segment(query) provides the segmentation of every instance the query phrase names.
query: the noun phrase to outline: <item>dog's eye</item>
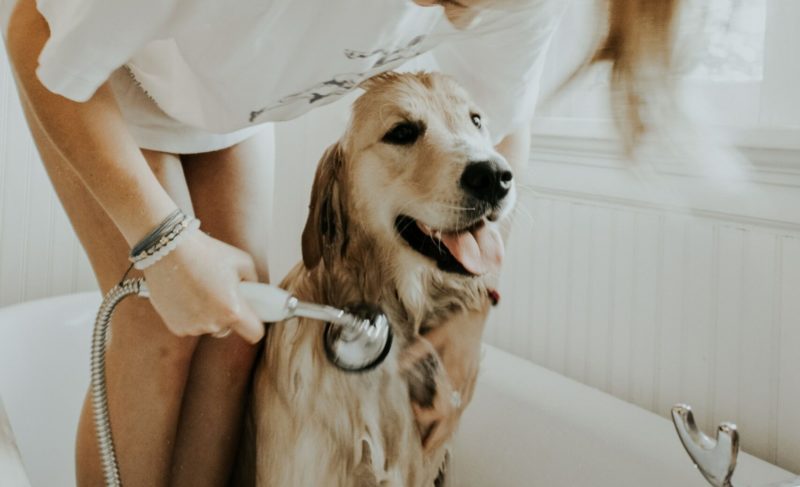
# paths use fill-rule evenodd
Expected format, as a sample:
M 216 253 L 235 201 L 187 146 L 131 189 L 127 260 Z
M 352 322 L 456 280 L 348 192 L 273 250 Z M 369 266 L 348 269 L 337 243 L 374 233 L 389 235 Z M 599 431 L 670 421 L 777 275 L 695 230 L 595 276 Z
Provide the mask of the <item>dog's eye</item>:
M 472 123 L 479 129 L 483 128 L 482 127 L 482 120 L 480 115 L 473 113 L 471 116 Z
M 400 122 L 393 127 L 382 138 L 383 142 L 395 145 L 411 145 L 421 136 L 424 130 L 424 126 L 420 123 L 410 122 Z

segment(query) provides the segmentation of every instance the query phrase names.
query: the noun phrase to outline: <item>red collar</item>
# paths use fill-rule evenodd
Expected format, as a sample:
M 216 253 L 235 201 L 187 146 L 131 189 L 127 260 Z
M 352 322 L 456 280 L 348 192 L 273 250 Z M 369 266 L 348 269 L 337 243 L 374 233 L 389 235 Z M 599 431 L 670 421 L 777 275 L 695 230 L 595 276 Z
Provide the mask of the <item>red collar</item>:
M 487 294 L 491 302 L 492 306 L 496 306 L 499 304 L 500 300 L 500 295 L 499 293 L 496 289 L 490 288 L 487 290 Z

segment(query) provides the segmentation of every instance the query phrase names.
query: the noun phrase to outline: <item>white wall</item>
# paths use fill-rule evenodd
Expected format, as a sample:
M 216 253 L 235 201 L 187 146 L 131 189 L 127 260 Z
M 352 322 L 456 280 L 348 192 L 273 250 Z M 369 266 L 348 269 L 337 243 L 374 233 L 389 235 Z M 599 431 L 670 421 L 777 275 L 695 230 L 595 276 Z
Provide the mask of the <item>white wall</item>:
M 674 403 L 689 402 L 699 414 L 700 424 L 710 431 L 721 421 L 733 421 L 739 424 L 744 450 L 800 473 L 800 203 L 800 152 L 749 150 L 754 162 L 747 177 L 730 190 L 700 176 L 672 173 L 664 168 L 646 184 L 633 175 L 630 166 L 619 161 L 606 144 L 590 139 L 543 136 L 535 138 L 531 174 L 522 198 L 500 291 L 504 301 L 492 320 L 486 338 L 491 343 L 565 375 L 665 416 Z

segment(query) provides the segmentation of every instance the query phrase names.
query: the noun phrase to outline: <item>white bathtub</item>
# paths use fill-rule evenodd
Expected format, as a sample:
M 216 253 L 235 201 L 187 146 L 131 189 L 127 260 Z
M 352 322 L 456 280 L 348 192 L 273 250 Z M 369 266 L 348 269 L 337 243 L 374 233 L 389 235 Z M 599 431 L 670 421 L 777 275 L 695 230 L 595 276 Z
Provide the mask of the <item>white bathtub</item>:
M 486 345 L 482 372 L 474 401 L 466 414 L 455 446 L 454 485 L 462 487 L 510 486 L 585 487 L 703 487 L 707 485 L 692 467 L 667 420 Z M 32 486 L 68 486 L 74 484 L 73 443 L 78 414 L 88 380 L 89 334 L 100 297 L 92 292 L 31 302 L 0 310 L 0 395 L 6 406 Z M 790 478 L 792 474 L 743 453 L 734 479 L 738 486 L 757 486 Z M 0 487 L 8 483 L 0 470 Z

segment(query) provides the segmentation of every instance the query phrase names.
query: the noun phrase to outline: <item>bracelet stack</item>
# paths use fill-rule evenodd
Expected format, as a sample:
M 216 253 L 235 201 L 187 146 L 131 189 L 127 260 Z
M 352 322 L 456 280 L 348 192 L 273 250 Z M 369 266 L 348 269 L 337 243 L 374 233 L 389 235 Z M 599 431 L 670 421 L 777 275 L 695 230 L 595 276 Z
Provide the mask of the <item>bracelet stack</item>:
M 199 229 L 200 221 L 193 217 L 186 215 L 178 208 L 168 216 L 152 231 L 133 247 L 129 259 L 137 270 L 143 270 L 151 266 L 175 249 L 181 239 L 194 230 Z

